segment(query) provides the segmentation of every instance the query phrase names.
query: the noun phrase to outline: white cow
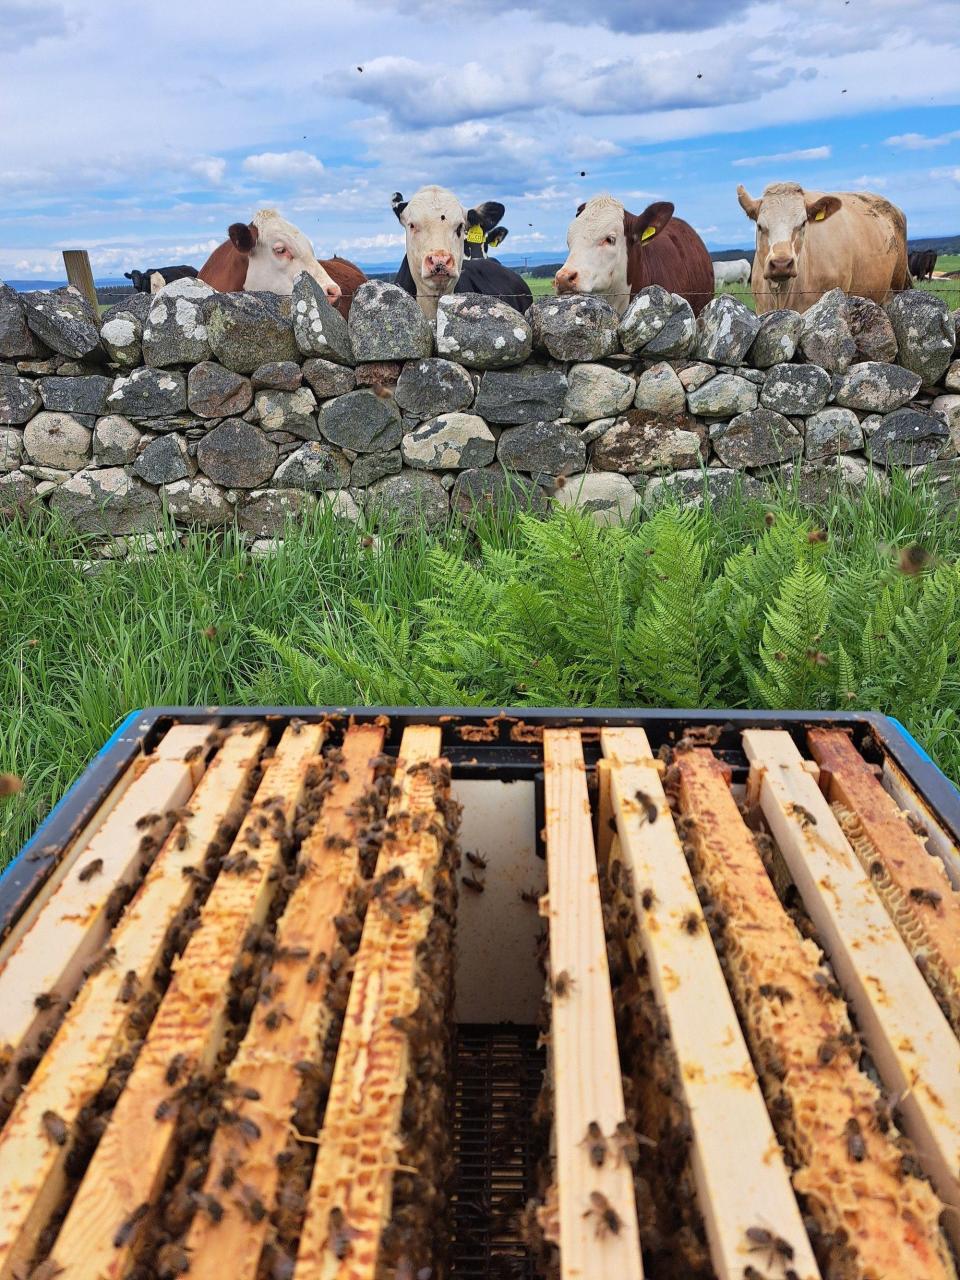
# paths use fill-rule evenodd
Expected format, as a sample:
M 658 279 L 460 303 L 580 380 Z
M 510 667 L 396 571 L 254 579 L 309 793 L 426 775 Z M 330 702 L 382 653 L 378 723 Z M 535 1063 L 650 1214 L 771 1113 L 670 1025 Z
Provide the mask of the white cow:
M 714 262 L 713 267 L 715 288 L 737 283 L 746 285 L 750 281 L 751 269 L 751 264 L 749 260 L 744 258 L 735 260 Z

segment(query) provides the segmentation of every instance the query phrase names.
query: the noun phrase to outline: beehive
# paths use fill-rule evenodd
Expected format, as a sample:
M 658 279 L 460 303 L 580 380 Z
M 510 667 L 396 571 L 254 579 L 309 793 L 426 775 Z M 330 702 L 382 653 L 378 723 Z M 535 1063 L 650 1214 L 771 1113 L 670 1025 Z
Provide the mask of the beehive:
M 323 712 L 147 712 L 130 723 L 0 882 L 0 1280 L 151 1280 L 185 1274 L 210 1280 L 490 1280 L 560 1276 L 564 1280 L 954 1278 L 960 1199 L 960 798 L 882 717 L 713 717 L 701 714 Z

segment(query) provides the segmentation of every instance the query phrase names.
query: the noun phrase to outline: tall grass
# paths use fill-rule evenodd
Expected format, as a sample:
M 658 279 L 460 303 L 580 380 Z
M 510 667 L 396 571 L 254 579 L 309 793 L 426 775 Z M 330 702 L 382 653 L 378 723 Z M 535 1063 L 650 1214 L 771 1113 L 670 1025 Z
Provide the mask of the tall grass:
M 88 549 L 53 519 L 0 529 L 0 769 L 23 776 L 24 792 L 0 803 L 0 860 L 11 855 L 129 710 L 156 704 L 359 702 L 674 705 L 789 705 L 791 698 L 820 705 L 871 706 L 900 715 L 947 771 L 960 778 L 960 687 L 956 651 L 940 652 L 960 626 L 960 528 L 926 490 L 896 476 L 887 496 L 838 497 L 825 509 L 804 515 L 788 492 L 770 503 L 736 502 L 681 518 L 679 512 L 622 530 L 598 530 L 588 521 L 556 513 L 546 523 L 502 516 L 428 535 L 417 529 L 381 531 L 379 542 L 323 511 L 288 533 L 282 549 L 268 559 L 251 559 L 233 532 L 175 537 L 158 554 L 96 563 L 97 573 L 83 572 Z M 919 574 L 902 574 L 898 553 L 910 543 L 923 546 L 931 557 Z M 797 622 L 797 594 L 808 607 Z M 821 527 L 828 541 L 807 538 Z

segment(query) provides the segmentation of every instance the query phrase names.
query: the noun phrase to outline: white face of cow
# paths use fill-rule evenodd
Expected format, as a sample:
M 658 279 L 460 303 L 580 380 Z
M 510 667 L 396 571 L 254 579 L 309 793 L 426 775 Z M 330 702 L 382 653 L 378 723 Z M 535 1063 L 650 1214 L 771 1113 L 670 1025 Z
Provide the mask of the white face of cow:
M 774 288 L 797 276 L 800 256 L 803 249 L 808 223 L 823 222 L 842 206 L 838 197 L 807 192 L 796 183 L 778 183 L 767 187 L 759 200 L 752 199 L 742 186 L 738 186 L 738 200 L 749 217 L 757 223 L 756 251 L 765 278 Z
M 619 310 L 623 310 L 629 300 L 628 268 L 628 248 L 623 205 L 611 196 L 597 196 L 585 203 L 571 223 L 567 233 L 568 257 L 554 279 L 557 293 L 586 293 L 603 295 Z
M 405 231 L 406 257 L 422 310 L 431 318 L 436 316 L 438 298 L 454 291 L 462 269 L 465 239 L 471 227 L 476 226 L 487 232 L 494 228 L 504 212 L 503 204 L 488 202 L 467 211 L 450 190 L 437 186 L 422 187 L 408 202 L 398 193 L 393 196 L 392 206 Z
M 334 305 L 341 297 L 341 290 L 316 258 L 312 246 L 306 236 L 274 210 L 264 209 L 256 213 L 248 228 L 239 223 L 230 228 L 231 239 L 237 248 L 249 257 L 244 289 L 259 290 L 289 295 L 298 276 L 305 271 L 323 288 L 329 302 Z M 243 236 L 243 231 L 248 231 L 249 239 Z

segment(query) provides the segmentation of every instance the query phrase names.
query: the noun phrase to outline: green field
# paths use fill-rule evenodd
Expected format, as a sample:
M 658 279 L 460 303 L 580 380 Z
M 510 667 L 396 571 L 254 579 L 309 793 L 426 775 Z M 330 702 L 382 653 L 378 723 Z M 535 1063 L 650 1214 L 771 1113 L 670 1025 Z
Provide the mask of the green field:
M 282 549 L 267 559 L 251 558 L 232 531 L 174 537 L 156 554 L 95 562 L 96 574 L 84 571 L 89 548 L 52 520 L 0 530 L 0 770 L 22 776 L 24 791 L 0 803 L 0 865 L 10 857 L 129 711 L 154 704 L 346 704 L 872 708 L 895 714 L 955 779 L 960 774 L 960 521 L 939 510 L 927 489 L 896 475 L 889 494 L 840 499 L 814 513 L 800 514 L 791 494 L 702 512 L 668 510 L 626 529 L 600 529 L 587 517 L 559 511 L 546 521 L 506 512 L 467 531 L 459 523 L 429 536 L 419 528 L 381 530 L 379 545 L 363 527 L 346 526 L 324 511 L 288 532 Z M 930 554 L 921 573 L 900 572 L 901 553 L 916 543 Z M 828 540 L 807 537 L 814 528 L 827 529 Z

